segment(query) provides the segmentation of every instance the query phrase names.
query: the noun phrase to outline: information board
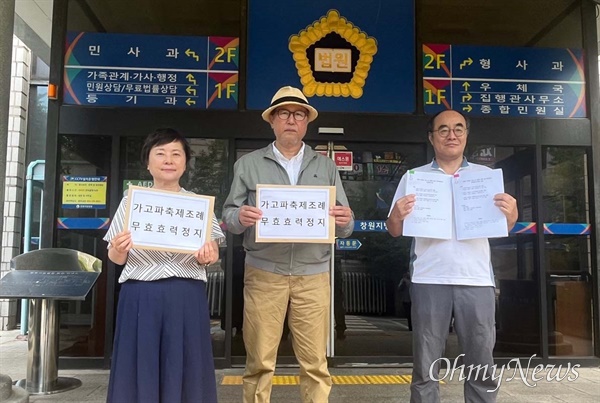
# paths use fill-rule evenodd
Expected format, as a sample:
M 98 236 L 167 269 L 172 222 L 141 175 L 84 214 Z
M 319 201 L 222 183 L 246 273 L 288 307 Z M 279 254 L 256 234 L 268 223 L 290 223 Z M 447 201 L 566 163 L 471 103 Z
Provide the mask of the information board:
M 239 37 L 203 37 L 115 34 L 80 32 L 68 32 L 65 56 L 64 104 L 96 106 L 122 106 L 207 109 L 237 109 L 238 95 Z
M 100 275 L 100 272 L 56 271 L 44 271 L 14 270 L 7 273 L 0 281 L 0 298 L 40 298 L 70 300 L 84 300 Z
M 585 86 L 583 51 L 579 49 L 488 47 L 466 46 L 434 44 L 423 44 L 423 100 L 425 113 L 432 114 L 448 109 L 458 110 L 468 115 L 515 116 L 553 118 L 575 118 L 586 117 Z
M 81 176 L 62 176 L 62 203 L 61 207 L 64 209 L 106 209 L 107 180 L 107 176 L 91 176 L 87 177 Z

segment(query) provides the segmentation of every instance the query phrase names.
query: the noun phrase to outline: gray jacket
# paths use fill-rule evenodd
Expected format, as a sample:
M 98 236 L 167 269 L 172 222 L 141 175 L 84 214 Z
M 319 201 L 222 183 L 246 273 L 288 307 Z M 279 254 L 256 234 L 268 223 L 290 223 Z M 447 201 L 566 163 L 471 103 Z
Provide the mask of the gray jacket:
M 270 144 L 266 147 L 255 151 L 242 157 L 235 163 L 233 183 L 229 194 L 223 208 L 223 219 L 229 231 L 235 234 L 244 233 L 244 247 L 246 251 L 246 264 L 278 274 L 295 275 L 306 275 L 328 272 L 331 252 L 331 246 L 327 244 L 303 243 L 255 243 L 255 226 L 245 227 L 239 222 L 239 210 L 242 205 L 256 206 L 256 184 L 270 184 L 291 185 L 286 170 L 278 163 L 272 148 L 274 144 Z M 315 152 L 306 144 L 297 185 L 327 186 L 336 186 L 336 205 L 349 206 L 337 168 L 332 160 Z M 345 227 L 336 227 L 336 237 L 347 238 L 353 231 L 354 219 Z

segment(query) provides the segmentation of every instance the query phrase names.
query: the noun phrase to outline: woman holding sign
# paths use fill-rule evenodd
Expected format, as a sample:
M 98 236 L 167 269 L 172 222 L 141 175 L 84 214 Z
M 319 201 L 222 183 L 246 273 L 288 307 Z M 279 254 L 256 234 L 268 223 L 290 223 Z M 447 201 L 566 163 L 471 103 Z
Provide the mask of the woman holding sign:
M 162 402 L 216 402 L 216 386 L 210 334 L 210 321 L 206 295 L 206 267 L 219 259 L 218 243 L 225 239 L 217 221 L 213 216 L 211 239 L 193 253 L 182 253 L 133 248 L 132 232 L 125 229 L 125 214 L 129 198 L 123 197 L 104 240 L 108 242 L 108 257 L 116 264 L 125 266 L 119 280 L 122 284 L 118 305 L 115 337 L 107 402 L 137 402 L 141 403 Z M 147 137 L 142 149 L 142 160 L 153 177 L 155 189 L 175 192 L 190 193 L 180 186 L 179 181 L 185 170 L 191 154 L 191 149 L 186 139 L 174 129 L 158 129 Z

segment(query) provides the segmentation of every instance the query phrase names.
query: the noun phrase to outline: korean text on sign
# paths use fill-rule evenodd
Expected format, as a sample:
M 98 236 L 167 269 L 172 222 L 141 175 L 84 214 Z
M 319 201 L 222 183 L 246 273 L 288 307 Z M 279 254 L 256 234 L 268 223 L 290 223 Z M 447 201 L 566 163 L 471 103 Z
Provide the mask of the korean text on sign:
M 126 216 L 126 228 L 131 230 L 134 248 L 162 250 L 186 253 L 193 253 L 203 245 L 210 237 L 214 204 L 214 196 L 202 196 L 188 193 L 170 192 L 134 186 L 130 186 Z
M 263 215 L 260 221 L 256 223 L 256 242 L 281 242 L 334 243 L 335 219 L 329 215 L 329 208 L 335 204 L 335 186 L 299 186 L 257 185 L 257 207 L 262 210 Z

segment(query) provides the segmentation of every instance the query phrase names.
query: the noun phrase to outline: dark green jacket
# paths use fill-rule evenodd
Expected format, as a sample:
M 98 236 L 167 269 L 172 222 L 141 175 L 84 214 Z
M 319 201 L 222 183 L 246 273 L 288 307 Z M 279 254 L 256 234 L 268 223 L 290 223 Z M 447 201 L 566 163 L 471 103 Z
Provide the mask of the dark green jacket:
M 244 205 L 256 206 L 256 184 L 290 185 L 287 172 L 278 162 L 273 151 L 273 143 L 266 147 L 255 151 L 240 158 L 234 165 L 234 177 L 230 192 L 223 208 L 223 219 L 229 231 L 235 234 L 244 233 L 244 247 L 246 251 L 246 264 L 278 274 L 295 275 L 306 275 L 328 272 L 332 245 L 311 243 L 255 243 L 255 226 L 243 227 L 239 220 L 239 208 Z M 336 186 L 336 205 L 349 206 L 337 168 L 332 160 L 314 151 L 306 144 L 297 185 L 326 186 Z M 354 226 L 353 218 L 345 228 L 336 227 L 336 237 L 346 238 L 352 233 Z

